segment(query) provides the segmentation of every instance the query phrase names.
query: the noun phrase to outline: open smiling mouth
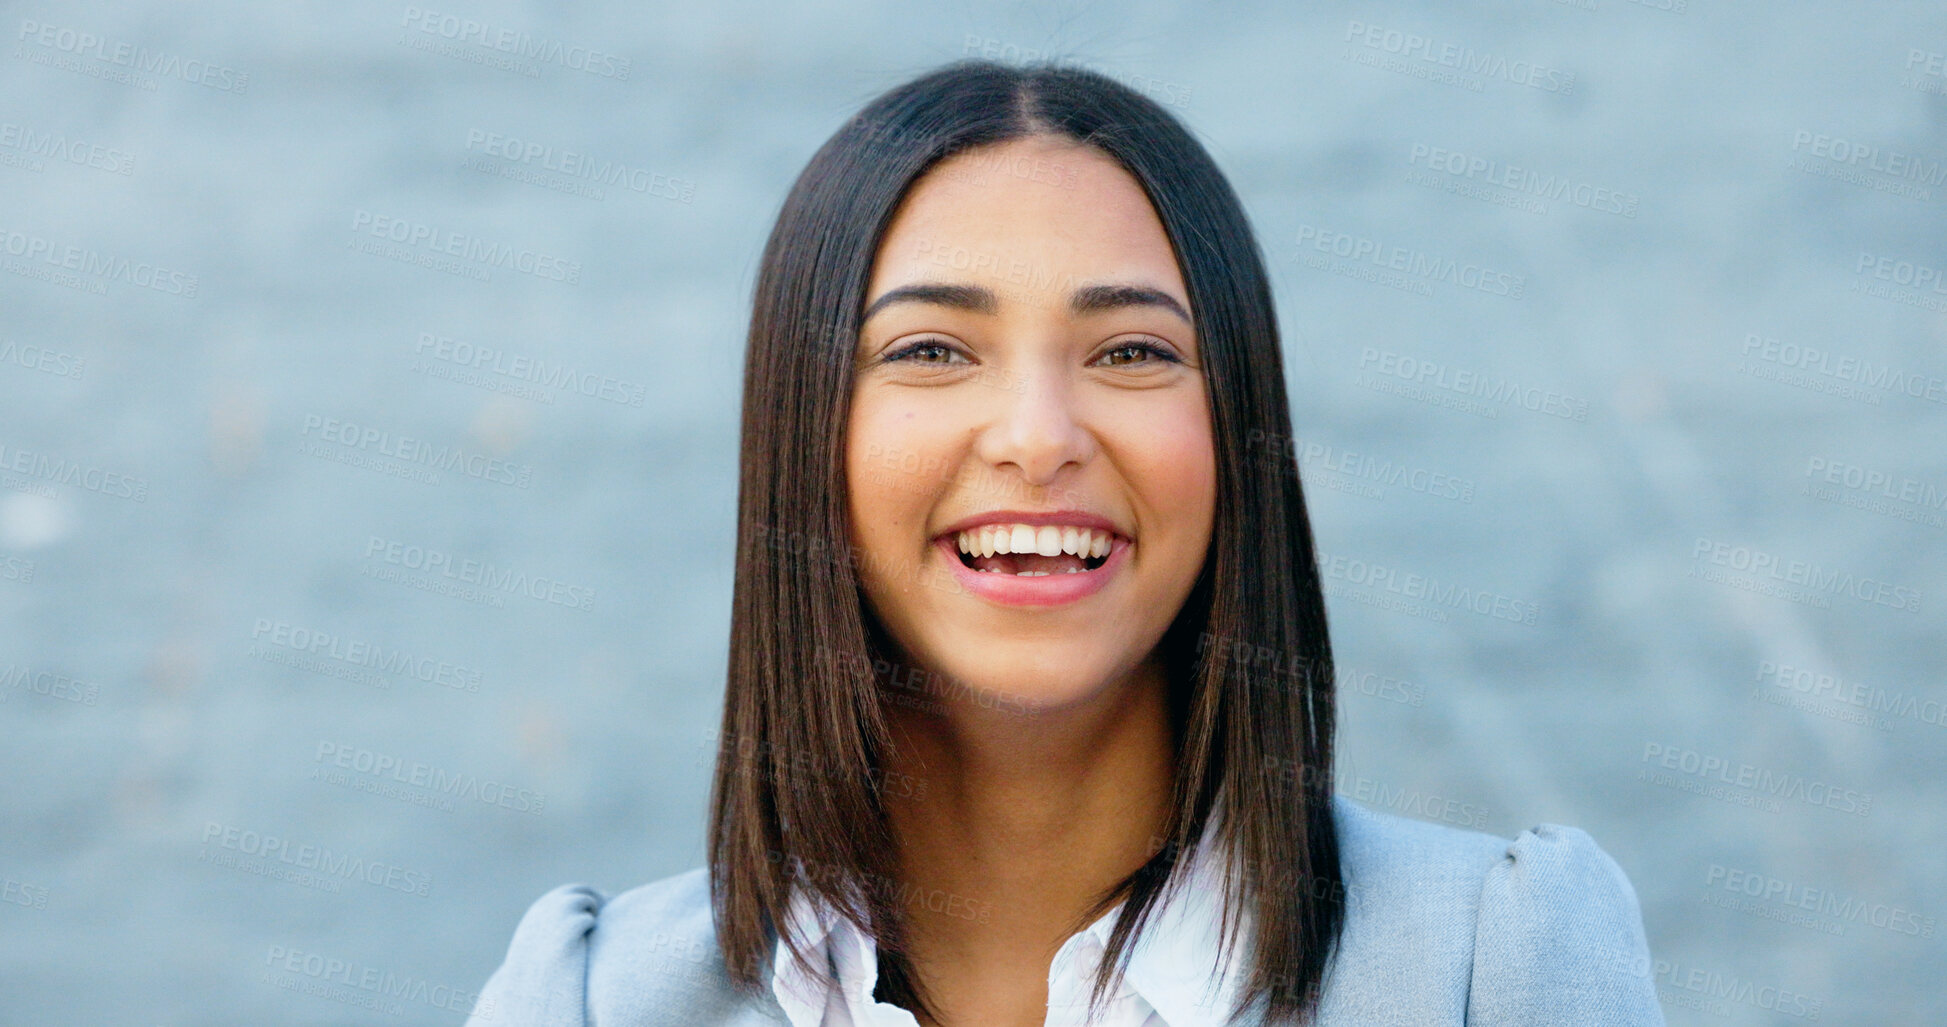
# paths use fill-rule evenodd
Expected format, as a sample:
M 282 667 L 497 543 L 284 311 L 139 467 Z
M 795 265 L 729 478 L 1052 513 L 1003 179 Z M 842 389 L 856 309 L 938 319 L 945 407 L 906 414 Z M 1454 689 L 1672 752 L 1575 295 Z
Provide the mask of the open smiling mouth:
M 1098 569 L 1106 563 L 1110 553 L 1122 540 L 1109 531 L 1069 526 L 1010 524 L 994 524 L 955 533 L 959 558 L 963 566 L 979 572 L 1026 577 L 1084 573 Z

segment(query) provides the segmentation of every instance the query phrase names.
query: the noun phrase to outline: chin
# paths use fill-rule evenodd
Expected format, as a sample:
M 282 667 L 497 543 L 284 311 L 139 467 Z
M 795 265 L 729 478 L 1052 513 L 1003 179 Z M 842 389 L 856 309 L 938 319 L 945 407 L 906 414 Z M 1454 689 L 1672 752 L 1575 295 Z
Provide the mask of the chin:
M 1012 645 L 985 640 L 970 640 L 954 644 L 956 656 L 928 664 L 938 670 L 935 683 L 953 699 L 979 708 L 1024 713 L 1045 713 L 1085 704 L 1101 696 L 1115 682 L 1128 674 L 1137 661 L 1116 660 L 1107 656 L 1079 657 L 1072 652 L 1050 657 L 1045 643 L 1024 644 Z

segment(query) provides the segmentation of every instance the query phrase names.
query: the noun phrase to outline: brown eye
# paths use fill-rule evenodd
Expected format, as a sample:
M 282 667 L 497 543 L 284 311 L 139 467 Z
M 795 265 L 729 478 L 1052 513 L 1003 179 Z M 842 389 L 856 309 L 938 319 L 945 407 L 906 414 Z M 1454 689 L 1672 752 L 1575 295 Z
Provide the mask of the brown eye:
M 943 364 L 951 362 L 951 358 L 958 354 L 942 340 L 932 339 L 924 339 L 909 344 L 883 357 L 884 362 L 906 362 L 920 364 Z
M 1101 359 L 1111 366 L 1124 366 L 1158 360 L 1170 363 L 1181 363 L 1180 358 L 1163 346 L 1142 340 L 1137 340 L 1119 344 L 1104 353 Z

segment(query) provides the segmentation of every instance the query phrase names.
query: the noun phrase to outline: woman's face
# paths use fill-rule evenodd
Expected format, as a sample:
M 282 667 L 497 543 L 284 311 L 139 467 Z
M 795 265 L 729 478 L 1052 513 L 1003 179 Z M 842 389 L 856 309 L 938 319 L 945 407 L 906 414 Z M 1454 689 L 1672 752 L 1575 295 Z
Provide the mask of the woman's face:
M 1060 709 L 1101 696 L 1147 659 L 1188 596 L 1205 560 L 1215 511 L 1215 455 L 1201 357 L 1184 284 L 1164 229 L 1138 182 L 1103 152 L 1062 139 L 1041 135 L 965 152 L 942 161 L 914 185 L 881 241 L 868 288 L 847 437 L 849 514 L 866 600 L 911 665 L 902 674 L 935 673 L 995 700 L 982 706 Z

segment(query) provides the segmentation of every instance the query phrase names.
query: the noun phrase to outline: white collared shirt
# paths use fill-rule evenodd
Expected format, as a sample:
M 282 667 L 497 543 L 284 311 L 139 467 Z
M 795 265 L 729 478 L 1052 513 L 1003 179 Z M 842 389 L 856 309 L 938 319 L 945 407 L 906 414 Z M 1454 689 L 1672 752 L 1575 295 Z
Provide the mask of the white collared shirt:
M 1214 846 L 1214 816 L 1179 888 L 1168 894 L 1137 942 L 1117 995 L 1107 1001 L 1097 1027 L 1224 1027 L 1245 974 L 1251 921 L 1247 912 L 1241 917 L 1242 935 L 1220 978 L 1218 969 L 1222 862 Z M 815 957 L 836 967 L 838 987 L 829 987 L 823 979 L 803 973 L 780 941 L 774 953 L 773 991 L 793 1027 L 919 1027 L 909 1010 L 873 998 L 879 977 L 876 944 L 820 902 L 815 906 L 802 892 L 794 892 L 790 911 Z M 1084 930 L 1068 937 L 1051 961 L 1048 977 L 1049 1005 L 1045 1027 L 1083 1027 L 1089 993 L 1113 926 L 1123 907 L 1119 904 Z

